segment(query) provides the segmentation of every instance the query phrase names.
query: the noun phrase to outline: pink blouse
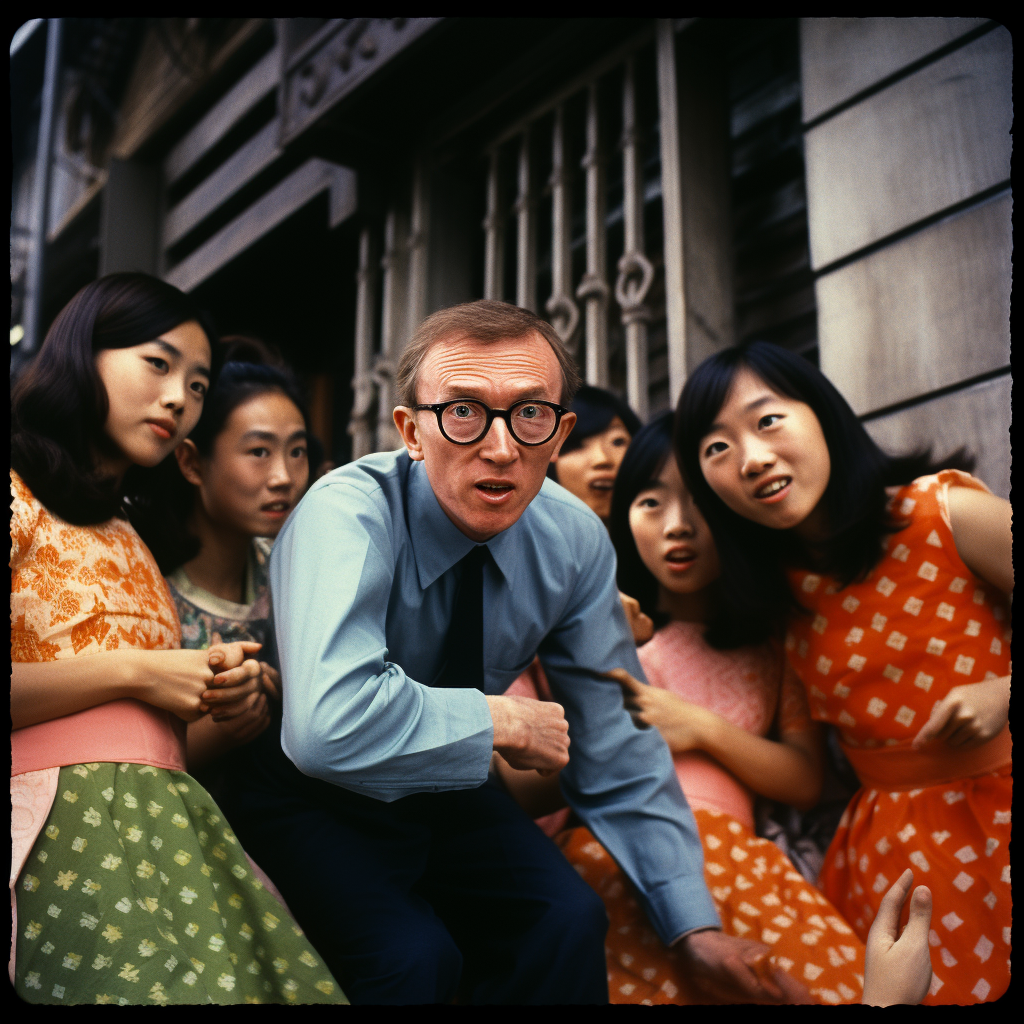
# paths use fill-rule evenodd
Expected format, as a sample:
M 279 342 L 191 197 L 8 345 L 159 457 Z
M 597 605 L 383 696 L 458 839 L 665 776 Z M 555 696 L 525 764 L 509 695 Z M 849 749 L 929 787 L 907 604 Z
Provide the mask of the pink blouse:
M 658 631 L 652 639 L 638 650 L 639 659 L 650 684 L 671 691 L 685 700 L 711 710 L 733 724 L 759 736 L 766 736 L 777 719 L 780 731 L 793 731 L 812 727 L 802 685 L 780 655 L 765 645 L 721 652 L 709 646 L 703 636 L 705 627 L 697 623 L 673 622 Z M 674 755 L 677 777 L 691 807 L 723 811 L 753 830 L 753 792 L 717 761 L 700 751 Z

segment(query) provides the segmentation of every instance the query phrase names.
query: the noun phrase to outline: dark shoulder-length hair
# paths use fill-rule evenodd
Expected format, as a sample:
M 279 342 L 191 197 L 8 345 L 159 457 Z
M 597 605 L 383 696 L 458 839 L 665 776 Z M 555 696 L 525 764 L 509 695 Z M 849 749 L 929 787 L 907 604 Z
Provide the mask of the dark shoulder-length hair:
M 274 392 L 282 394 L 295 405 L 302 417 L 306 432 L 310 436 L 308 411 L 304 394 L 296 378 L 278 354 L 258 340 L 239 336 L 224 339 L 221 355 L 223 362 L 215 384 L 205 400 L 201 416 L 189 436 L 202 458 L 211 458 L 216 441 L 234 410 L 252 398 L 262 394 Z M 199 554 L 200 542 L 188 529 L 187 524 L 197 499 L 197 488 L 187 482 L 175 464 L 168 466 L 163 495 L 176 523 L 151 549 L 162 572 L 167 575 Z
M 632 438 L 641 429 L 641 420 L 625 401 L 610 391 L 590 385 L 583 385 L 577 391 L 570 410 L 577 415 L 577 419 L 559 454 L 566 454 L 581 447 L 587 439 L 606 430 L 617 415 Z M 557 481 L 557 465 L 553 463 L 548 466 L 547 475 Z
M 131 466 L 118 487 L 113 479 L 98 474 L 95 456 L 111 448 L 104 431 L 110 400 L 95 365 L 95 355 L 102 350 L 128 348 L 150 341 L 186 322 L 198 321 L 211 343 L 211 355 L 215 356 L 214 334 L 207 318 L 188 296 L 168 283 L 143 273 L 119 273 L 105 276 L 81 289 L 56 317 L 35 359 L 17 383 L 12 394 L 12 465 L 43 505 L 64 520 L 77 525 L 93 525 L 125 513 L 138 528 L 135 513 L 160 507 L 150 494 L 160 469 Z M 161 517 L 144 514 L 143 539 Z M 215 379 L 216 359 L 210 373 Z
M 971 469 L 974 461 L 962 448 L 940 462 L 933 459 L 929 448 L 898 456 L 888 455 L 879 448 L 835 386 L 808 359 L 778 346 L 760 341 L 716 353 L 703 361 L 685 384 L 676 412 L 675 449 L 685 479 L 715 538 L 723 568 L 723 583 L 736 595 L 746 616 L 762 620 L 778 633 L 788 613 L 800 607 L 787 584 L 786 567 L 807 563 L 807 552 L 793 532 L 773 530 L 751 522 L 729 509 L 707 484 L 700 466 L 700 447 L 722 407 L 737 372 L 747 367 L 775 392 L 809 405 L 819 421 L 830 455 L 831 473 L 823 498 L 830 532 L 817 554 L 815 566 L 837 578 L 841 588 L 865 576 L 880 560 L 884 535 L 903 527 L 888 511 L 886 487 L 902 485 L 943 468 Z
M 669 616 L 658 607 L 660 588 L 657 580 L 641 559 L 629 523 L 630 507 L 640 493 L 655 484 L 668 459 L 676 457 L 673 450 L 673 413 L 668 411 L 655 418 L 634 436 L 621 464 L 614 486 L 609 526 L 610 535 L 617 554 L 617 585 L 621 591 L 635 598 L 658 629 L 666 624 Z M 763 639 L 762 632 L 748 623 L 719 578 L 711 584 L 711 613 L 705 637 L 709 644 L 720 649 L 731 649 Z

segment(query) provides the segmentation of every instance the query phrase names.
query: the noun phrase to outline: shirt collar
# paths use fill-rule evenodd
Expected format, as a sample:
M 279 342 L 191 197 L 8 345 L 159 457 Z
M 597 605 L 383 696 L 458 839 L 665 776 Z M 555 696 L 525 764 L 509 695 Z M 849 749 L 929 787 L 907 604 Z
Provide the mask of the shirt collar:
M 461 560 L 477 544 L 453 524 L 440 505 L 433 491 L 422 462 L 414 462 L 410 470 L 409 499 L 407 506 L 409 533 L 421 588 L 425 589 Z M 496 565 L 510 586 L 514 581 L 516 534 L 521 521 L 517 521 L 513 526 L 490 539 L 486 544 Z

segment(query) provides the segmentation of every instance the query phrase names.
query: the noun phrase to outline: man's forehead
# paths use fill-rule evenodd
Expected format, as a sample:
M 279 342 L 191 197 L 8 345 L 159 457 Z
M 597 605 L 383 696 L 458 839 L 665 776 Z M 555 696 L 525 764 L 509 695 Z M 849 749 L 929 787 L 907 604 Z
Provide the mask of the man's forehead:
M 541 393 L 551 392 L 551 400 L 557 401 L 561 390 L 561 374 L 557 359 L 550 345 L 541 335 L 535 333 L 521 338 L 484 342 L 467 336 L 439 341 L 428 352 L 422 365 L 419 384 L 423 392 L 437 392 L 436 397 L 426 400 L 441 400 L 469 390 L 474 392 L 486 390 L 529 392 L 531 397 L 545 397 Z

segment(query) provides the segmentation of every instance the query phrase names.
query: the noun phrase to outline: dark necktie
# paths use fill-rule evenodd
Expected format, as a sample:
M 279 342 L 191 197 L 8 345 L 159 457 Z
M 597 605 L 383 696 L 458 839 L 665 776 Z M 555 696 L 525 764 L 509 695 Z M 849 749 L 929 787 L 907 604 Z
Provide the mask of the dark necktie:
M 445 664 L 434 685 L 445 687 L 473 687 L 484 690 L 483 627 L 483 568 L 489 554 L 485 545 L 477 545 L 460 561 L 461 575 L 445 646 Z

